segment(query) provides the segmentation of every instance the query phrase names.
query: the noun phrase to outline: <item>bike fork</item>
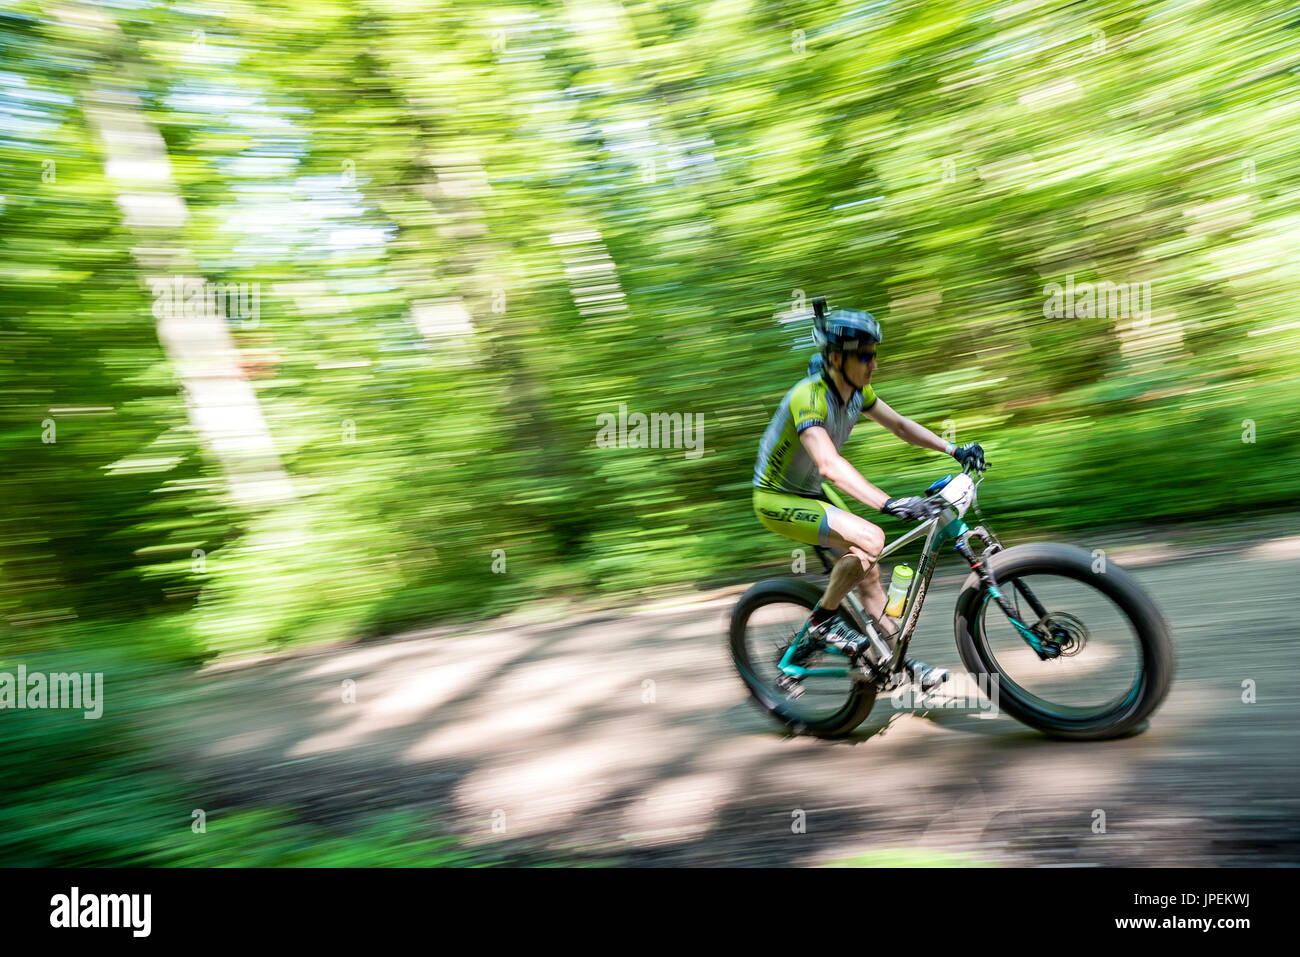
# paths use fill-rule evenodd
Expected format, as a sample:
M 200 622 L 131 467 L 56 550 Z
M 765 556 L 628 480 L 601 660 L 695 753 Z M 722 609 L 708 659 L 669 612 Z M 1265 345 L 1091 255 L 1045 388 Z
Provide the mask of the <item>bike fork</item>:
M 1059 644 L 1051 639 L 1046 640 L 1020 620 L 1015 607 L 1000 590 L 986 559 L 1000 548 L 990 549 L 989 537 L 982 526 L 959 535 L 953 548 L 966 560 L 986 590 L 1029 646 L 1044 660 L 1058 656 L 1060 649 Z M 1017 591 L 1024 597 L 1040 620 L 1047 615 L 1046 610 L 1024 583 L 1017 579 L 1012 582 Z M 982 540 L 986 547 L 982 555 L 977 558 L 968 541 L 972 537 Z

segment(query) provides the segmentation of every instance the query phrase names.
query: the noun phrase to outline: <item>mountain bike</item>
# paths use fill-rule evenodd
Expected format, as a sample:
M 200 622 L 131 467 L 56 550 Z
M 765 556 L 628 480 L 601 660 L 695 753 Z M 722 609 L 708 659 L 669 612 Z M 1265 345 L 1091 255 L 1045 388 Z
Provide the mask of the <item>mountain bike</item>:
M 1080 740 L 1109 739 L 1141 731 L 1168 692 L 1175 669 L 1170 630 L 1154 602 L 1131 575 L 1100 552 L 1052 542 L 1004 547 L 984 521 L 976 499 L 985 470 L 969 468 L 934 482 L 926 491 L 938 513 L 888 544 L 877 561 L 924 536 L 919 566 L 911 581 L 888 656 L 874 663 L 850 660 L 833 647 L 810 641 L 808 619 L 823 590 L 808 578 L 784 577 L 758 582 L 741 596 L 731 615 L 729 645 L 735 666 L 756 704 L 794 732 L 829 738 L 847 736 L 868 717 L 880 692 L 896 690 L 912 679 L 904 664 L 940 552 L 950 545 L 972 568 L 957 598 L 954 622 L 958 652 L 972 679 L 1010 716 L 1053 737 Z M 841 607 L 858 631 L 866 634 L 869 617 L 856 593 L 850 590 Z M 776 683 L 781 674 L 798 676 L 801 694 L 793 698 Z M 828 574 L 833 564 L 829 549 L 816 548 Z M 848 508 L 830 486 L 823 486 L 836 506 Z M 963 520 L 970 509 L 978 523 L 973 529 Z

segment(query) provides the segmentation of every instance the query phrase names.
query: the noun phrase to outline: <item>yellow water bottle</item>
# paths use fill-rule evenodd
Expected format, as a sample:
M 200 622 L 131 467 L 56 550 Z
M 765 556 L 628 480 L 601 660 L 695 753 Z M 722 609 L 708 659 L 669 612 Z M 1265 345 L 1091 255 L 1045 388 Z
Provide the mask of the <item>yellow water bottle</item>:
M 902 564 L 894 568 L 887 596 L 886 616 L 896 618 L 902 615 L 914 572 L 907 564 Z

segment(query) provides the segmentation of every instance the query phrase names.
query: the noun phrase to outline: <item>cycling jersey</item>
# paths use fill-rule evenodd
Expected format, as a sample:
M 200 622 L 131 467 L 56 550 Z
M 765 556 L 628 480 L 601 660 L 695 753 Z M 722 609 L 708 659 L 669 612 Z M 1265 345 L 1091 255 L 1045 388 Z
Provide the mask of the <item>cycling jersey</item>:
M 843 445 L 862 411 L 875 403 L 877 398 L 871 386 L 855 391 L 846 404 L 841 397 L 824 369 L 802 379 L 783 398 L 761 441 L 753 476 L 753 484 L 757 489 L 813 497 L 821 497 L 822 478 L 815 464 L 799 440 L 799 435 L 808 428 L 819 426 L 825 428 L 837 450 Z

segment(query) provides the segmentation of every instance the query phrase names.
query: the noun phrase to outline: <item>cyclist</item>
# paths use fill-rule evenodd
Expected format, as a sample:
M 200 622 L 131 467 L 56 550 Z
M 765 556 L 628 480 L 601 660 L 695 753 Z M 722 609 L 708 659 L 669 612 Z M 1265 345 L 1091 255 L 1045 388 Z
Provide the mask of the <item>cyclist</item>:
M 827 479 L 847 494 L 882 513 L 903 520 L 924 521 L 936 514 L 937 506 L 923 496 L 892 497 L 868 481 L 838 452 L 862 412 L 907 443 L 948 454 L 962 464 L 984 465 L 983 449 L 976 442 L 958 447 L 895 411 L 876 395 L 870 383 L 877 366 L 877 347 L 882 338 L 878 321 L 867 312 L 853 309 L 825 309 L 825 299 L 814 300 L 814 341 L 820 351 L 810 362 L 808 374 L 784 395 L 761 441 L 753 479 L 753 507 L 763 527 L 801 543 L 829 548 L 838 554 L 824 594 L 811 614 L 808 638 L 797 663 L 806 660 L 824 641 L 856 660 L 869 642 L 846 617 L 839 615 L 840 601 L 855 586 L 867 612 L 892 647 L 898 627 L 882 614 L 887 602 L 876 561 L 886 542 L 882 528 L 827 501 L 821 485 Z M 947 679 L 947 672 L 908 658 L 906 668 L 925 690 Z M 779 684 L 792 696 L 803 692 L 799 678 L 784 675 Z

